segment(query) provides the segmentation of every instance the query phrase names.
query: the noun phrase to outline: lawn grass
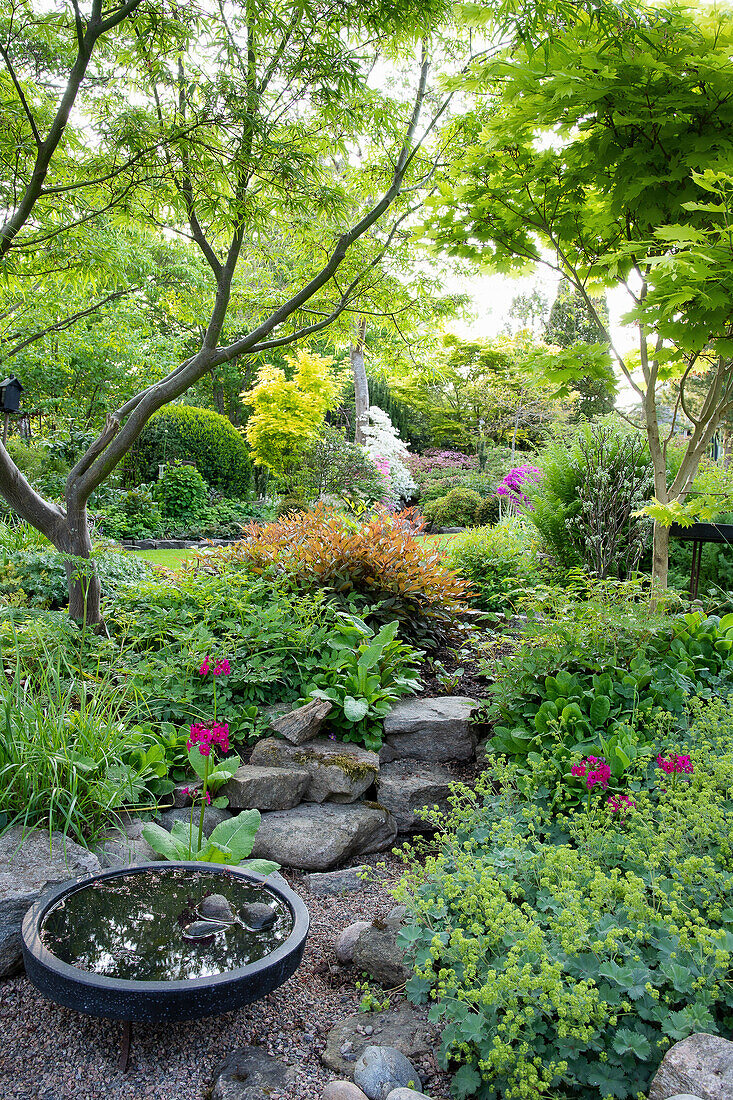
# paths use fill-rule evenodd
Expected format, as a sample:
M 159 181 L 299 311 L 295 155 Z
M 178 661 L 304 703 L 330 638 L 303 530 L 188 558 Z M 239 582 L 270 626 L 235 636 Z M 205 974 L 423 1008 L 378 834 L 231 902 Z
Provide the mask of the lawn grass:
M 195 555 L 196 549 L 150 549 L 148 550 L 132 550 L 131 552 L 155 564 L 175 569 Z

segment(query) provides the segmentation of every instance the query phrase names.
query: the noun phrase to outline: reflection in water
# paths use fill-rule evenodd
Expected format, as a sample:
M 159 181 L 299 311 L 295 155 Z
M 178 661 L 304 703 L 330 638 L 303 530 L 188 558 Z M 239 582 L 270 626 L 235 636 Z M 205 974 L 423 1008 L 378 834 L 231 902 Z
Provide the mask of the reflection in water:
M 48 912 L 40 929 L 44 946 L 62 961 L 97 974 L 140 981 L 193 979 L 227 972 L 264 957 L 286 940 L 294 925 L 290 909 L 280 897 L 265 887 L 248 885 L 234 874 L 165 868 L 123 875 L 91 884 L 70 894 Z M 196 920 L 202 903 L 211 895 L 226 899 L 235 915 L 244 907 L 265 904 L 275 912 L 275 922 L 266 929 L 254 931 L 239 920 L 219 928 L 212 936 L 190 943 L 182 934 Z

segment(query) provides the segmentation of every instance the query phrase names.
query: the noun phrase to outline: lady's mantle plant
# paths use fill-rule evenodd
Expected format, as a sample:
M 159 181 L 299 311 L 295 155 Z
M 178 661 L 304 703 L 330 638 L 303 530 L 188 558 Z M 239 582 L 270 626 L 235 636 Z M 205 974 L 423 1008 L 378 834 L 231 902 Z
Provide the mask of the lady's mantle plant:
M 247 810 L 216 826 L 204 844 L 204 822 L 206 809 L 212 802 L 211 795 L 234 775 L 241 762 L 237 754 L 216 762 L 215 752 L 227 753 L 229 749 L 229 729 L 227 724 L 216 722 L 216 679 L 232 672 L 228 659 L 210 660 L 207 655 L 199 670 L 201 676 L 212 674 L 214 685 L 214 719 L 211 725 L 192 724 L 187 745 L 189 762 L 201 782 L 201 787 L 193 791 L 186 789 L 193 797 L 189 824 L 177 820 L 169 832 L 156 823 L 147 823 L 143 828 L 143 835 L 154 850 L 169 860 L 193 860 L 238 865 L 250 854 L 261 819 L 258 809 Z M 280 866 L 270 860 L 247 860 L 246 867 L 265 875 L 277 870 Z M 224 807 L 227 803 L 226 798 L 214 798 L 213 806 Z M 198 809 L 198 822 L 194 824 L 194 813 Z
M 400 939 L 415 963 L 406 991 L 414 1001 L 432 1001 L 431 1017 L 445 1021 L 441 1051 L 444 1064 L 455 1070 L 452 1089 L 458 1098 L 518 1100 L 573 1096 L 574 1100 L 617 1100 L 643 1096 L 668 1045 L 696 1031 L 728 1033 L 733 1017 L 733 906 L 733 830 L 733 721 L 721 703 L 699 705 L 687 756 L 673 753 L 684 782 L 673 788 L 661 766 L 654 788 L 611 798 L 602 813 L 596 796 L 604 798 L 602 777 L 593 782 L 595 805 L 554 821 L 539 793 L 522 794 L 523 778 L 515 766 L 496 763 L 476 790 L 456 794 L 450 816 L 440 821 L 440 853 L 412 863 L 398 893 L 413 917 Z M 596 761 L 586 771 L 585 780 L 602 770 Z

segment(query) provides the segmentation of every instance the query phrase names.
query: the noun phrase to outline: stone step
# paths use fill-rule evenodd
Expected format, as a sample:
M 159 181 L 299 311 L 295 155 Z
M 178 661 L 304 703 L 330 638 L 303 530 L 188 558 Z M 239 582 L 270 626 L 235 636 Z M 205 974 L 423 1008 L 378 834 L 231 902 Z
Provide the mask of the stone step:
M 251 764 L 263 767 L 278 768 L 294 768 L 306 770 L 311 777 L 303 798 L 309 802 L 324 802 L 351 803 L 361 797 L 376 779 L 379 768 L 379 756 L 359 746 L 319 737 L 303 745 L 295 746 L 274 737 L 261 740 L 255 747 L 251 756 Z
M 437 805 L 442 812 L 447 812 L 451 784 L 455 779 L 446 768 L 415 759 L 404 759 L 383 765 L 380 769 L 377 784 L 377 801 L 393 814 L 400 834 L 430 830 L 430 826 L 417 814 L 419 810 Z
M 475 756 L 476 734 L 470 718 L 479 705 L 475 700 L 465 697 L 446 696 L 437 698 L 407 699 L 398 703 L 384 719 L 384 743 L 379 753 L 380 764 L 406 758 L 421 760 L 430 763 L 471 760 Z
M 228 799 L 229 808 L 236 811 L 255 808 L 261 811 L 271 811 L 291 809 L 302 802 L 311 779 L 310 773 L 305 768 L 267 767 L 249 764 L 240 766 L 233 777 L 218 793 Z
M 271 859 L 287 867 L 310 871 L 324 871 L 353 856 L 384 850 L 393 843 L 397 835 L 397 828 L 393 817 L 387 810 L 373 803 L 362 803 L 343 805 L 328 803 L 319 804 L 306 802 L 293 809 L 263 814 L 252 852 L 252 857 Z

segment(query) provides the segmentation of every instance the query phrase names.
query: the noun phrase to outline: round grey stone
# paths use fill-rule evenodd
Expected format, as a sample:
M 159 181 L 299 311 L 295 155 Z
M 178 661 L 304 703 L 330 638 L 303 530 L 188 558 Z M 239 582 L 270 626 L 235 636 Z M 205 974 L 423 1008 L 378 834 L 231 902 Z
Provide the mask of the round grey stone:
M 422 1088 L 422 1082 L 416 1070 L 406 1057 L 397 1048 L 374 1046 L 367 1046 L 357 1060 L 354 1069 L 354 1083 L 358 1085 L 370 1100 L 386 1100 L 387 1096 L 396 1088 L 417 1086 Z
M 370 922 L 364 921 L 359 921 L 350 925 L 339 934 L 335 942 L 335 953 L 337 961 L 343 965 L 349 964 L 353 961 L 354 951 L 358 940 L 363 931 L 371 927 Z
M 350 1081 L 336 1081 L 328 1084 L 322 1093 L 321 1100 L 368 1100 L 363 1091 Z
M 426 1094 L 407 1087 L 399 1087 L 391 1091 L 385 1100 L 429 1100 Z

